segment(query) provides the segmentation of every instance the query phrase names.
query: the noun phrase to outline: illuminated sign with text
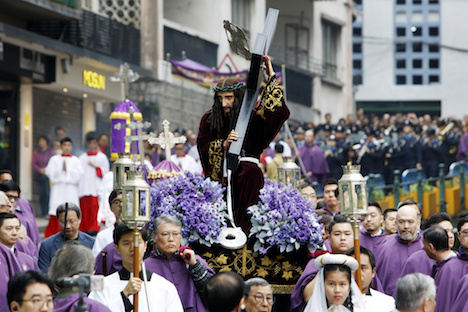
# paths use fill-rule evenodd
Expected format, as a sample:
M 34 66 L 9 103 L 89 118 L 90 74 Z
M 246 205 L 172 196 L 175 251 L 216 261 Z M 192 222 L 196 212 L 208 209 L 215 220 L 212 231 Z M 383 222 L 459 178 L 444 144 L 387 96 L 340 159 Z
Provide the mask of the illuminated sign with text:
M 106 85 L 105 87 L 106 78 L 105 76 L 92 71 L 87 70 L 83 70 L 83 84 L 89 87 L 101 90 L 105 90 Z

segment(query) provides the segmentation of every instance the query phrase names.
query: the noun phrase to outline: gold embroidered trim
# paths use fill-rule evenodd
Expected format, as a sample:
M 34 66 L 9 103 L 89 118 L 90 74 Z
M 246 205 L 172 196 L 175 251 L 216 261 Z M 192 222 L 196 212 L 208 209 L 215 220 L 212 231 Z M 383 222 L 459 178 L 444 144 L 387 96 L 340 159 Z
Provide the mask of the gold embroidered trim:
M 257 108 L 257 114 L 265 120 L 265 110 L 272 112 L 274 112 L 277 107 L 282 107 L 283 98 L 283 94 L 281 88 L 278 83 L 275 76 L 270 78 L 267 86 L 265 88 L 262 93 L 262 96 L 259 104 Z
M 213 180 L 220 182 L 222 182 L 222 177 L 221 173 L 223 168 L 222 167 L 224 153 L 222 144 L 223 140 L 222 141 L 221 139 L 210 142 L 208 153 L 209 158 L 209 162 L 211 166 L 212 170 L 210 176 Z

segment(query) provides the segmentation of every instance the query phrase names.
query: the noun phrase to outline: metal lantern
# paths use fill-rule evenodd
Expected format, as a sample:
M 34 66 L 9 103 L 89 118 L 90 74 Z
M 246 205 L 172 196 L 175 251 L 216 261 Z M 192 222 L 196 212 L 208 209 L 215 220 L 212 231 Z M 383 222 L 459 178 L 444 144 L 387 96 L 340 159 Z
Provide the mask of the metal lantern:
M 122 198 L 123 202 L 122 213 L 122 220 L 126 223 L 129 228 L 136 229 L 141 229 L 146 223 L 150 221 L 150 188 L 144 178 L 144 172 L 140 171 L 128 171 L 128 178 L 126 182 L 122 187 Z
M 295 189 L 300 190 L 301 177 L 300 166 L 296 165 L 293 158 L 285 158 L 283 163 L 278 167 L 278 183 L 284 185 L 288 185 Z
M 339 194 L 341 206 L 341 214 L 347 216 L 356 215 L 354 216 L 362 215 L 366 215 L 368 211 L 367 195 L 366 188 L 366 181 L 360 172 L 360 165 L 346 165 L 342 166 L 344 174 L 339 181 Z
M 134 162 L 130 159 L 130 154 L 124 153 L 119 153 L 118 159 L 113 163 L 113 177 L 114 175 L 113 182 L 113 188 L 116 189 L 121 189 L 124 184 L 126 183 L 129 171 L 133 170 L 134 166 Z

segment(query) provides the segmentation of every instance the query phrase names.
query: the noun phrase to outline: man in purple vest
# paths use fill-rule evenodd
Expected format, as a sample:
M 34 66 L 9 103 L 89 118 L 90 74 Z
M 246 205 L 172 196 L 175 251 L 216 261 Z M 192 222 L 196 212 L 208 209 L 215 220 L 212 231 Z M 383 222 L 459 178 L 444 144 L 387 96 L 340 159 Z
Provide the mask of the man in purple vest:
M 382 228 L 382 224 L 383 220 L 382 210 L 380 206 L 377 202 L 368 202 L 368 213 L 363 221 L 363 223 L 359 233 L 360 245 L 371 251 L 374 255 L 378 248 L 378 247 L 387 236 Z
M 421 209 L 418 203 L 411 199 L 407 199 L 398 204 L 397 213 L 397 234 L 390 235 L 380 246 L 376 252 L 377 274 L 382 284 L 384 292 L 389 295 L 394 296 L 396 284 L 397 280 L 405 262 L 411 254 L 423 248 L 422 237 L 420 230 Z
M 418 251 L 409 256 L 409 257 L 405 263 L 401 272 L 400 277 L 407 275 L 407 274 L 419 272 L 428 275 L 432 275 L 433 266 L 436 265 L 436 261 L 428 252 L 427 254 L 426 244 L 424 244 L 425 248 Z M 427 229 L 433 226 L 438 226 L 442 228 L 446 231 L 448 239 L 448 251 L 450 251 L 454 244 L 454 239 L 453 226 L 451 222 L 451 218 L 449 214 L 445 212 L 440 213 L 436 213 L 430 216 L 425 222 L 423 229 Z
M 313 130 L 310 129 L 305 132 L 305 144 L 298 148 L 298 153 L 303 161 L 306 172 L 302 173 L 313 182 L 317 182 L 323 184 L 328 175 L 330 171 L 322 150 L 320 147 L 314 144 L 314 135 Z
M 393 208 L 388 208 L 390 209 L 385 210 L 383 214 L 383 222 L 384 230 L 387 235 L 389 235 L 397 233 L 396 220 L 396 216 L 397 210 Z
M 462 277 L 456 289 L 456 297 L 452 306 L 451 312 L 468 312 L 468 275 L 464 275 L 466 276 Z
M 31 271 L 22 272 L 15 275 L 8 282 L 8 292 L 7 296 L 8 300 L 7 307 L 1 307 L 1 311 L 26 312 L 36 311 L 45 312 L 52 312 L 54 309 L 54 304 L 52 295 L 53 287 L 52 280 L 44 273 L 38 271 L 30 270 Z M 2 284 L 7 285 L 5 280 Z
M 455 299 L 456 293 L 456 286 L 462 276 L 468 274 L 468 216 L 465 216 L 460 219 L 457 226 L 458 230 L 458 238 L 460 242 L 459 256 L 447 262 L 439 271 L 435 278 L 435 282 L 438 288 L 436 300 L 437 300 L 436 312 L 449 311 Z
M 143 260 L 148 270 L 165 278 L 176 286 L 180 299 L 185 310 L 202 312 L 206 311 L 203 301 L 203 297 L 206 285 L 215 273 L 203 259 L 199 256 L 195 255 L 194 251 L 186 247 L 181 247 L 181 223 L 179 219 L 170 215 L 162 215 L 155 219 L 153 226 L 153 240 L 155 244 L 154 250 L 148 259 Z
M 436 263 L 431 269 L 431 273 L 430 275 L 434 278 L 438 273 L 443 266 L 449 261 L 457 257 L 457 254 L 451 250 L 450 245 L 450 239 L 448 234 L 445 229 L 438 225 L 434 225 L 426 229 L 423 234 L 423 239 L 424 249 L 430 259 L 433 259 Z M 407 274 L 402 274 L 403 276 Z

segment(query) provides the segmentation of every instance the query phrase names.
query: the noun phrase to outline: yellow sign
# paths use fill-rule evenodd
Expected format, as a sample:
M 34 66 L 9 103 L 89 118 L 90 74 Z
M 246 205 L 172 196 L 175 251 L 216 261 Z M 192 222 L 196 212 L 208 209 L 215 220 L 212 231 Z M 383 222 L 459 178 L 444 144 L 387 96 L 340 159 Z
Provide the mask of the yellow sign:
M 83 73 L 83 84 L 89 87 L 102 90 L 105 90 L 106 85 L 105 87 L 106 78 L 105 76 L 88 70 L 84 70 Z

